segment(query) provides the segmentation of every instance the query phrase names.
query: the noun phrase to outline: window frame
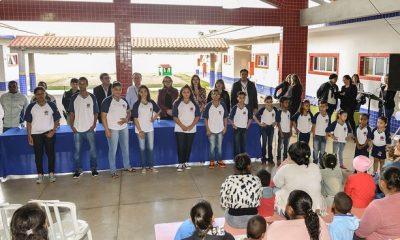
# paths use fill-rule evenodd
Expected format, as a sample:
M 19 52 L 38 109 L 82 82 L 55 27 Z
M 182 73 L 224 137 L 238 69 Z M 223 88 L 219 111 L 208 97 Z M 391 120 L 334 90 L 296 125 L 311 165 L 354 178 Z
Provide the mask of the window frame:
M 365 59 L 368 58 L 373 58 L 373 64 L 372 66 L 373 70 L 373 74 L 375 73 L 376 63 L 376 59 L 379 58 L 384 58 L 384 71 L 383 75 L 387 74 L 389 69 L 389 65 L 390 53 L 359 53 L 358 56 L 358 73 L 360 77 L 360 79 L 367 80 L 380 81 L 382 77 L 383 76 L 377 75 L 369 75 L 364 73 L 365 67 Z
M 255 68 L 258 68 L 269 69 L 270 60 L 269 58 L 269 54 L 267 53 L 255 53 Z M 266 65 L 259 65 L 260 59 L 261 56 L 265 57 L 266 61 Z
M 311 74 L 328 76 L 334 73 L 337 74 L 339 74 L 339 65 L 340 61 L 339 57 L 339 53 L 310 53 L 309 56 L 309 62 L 308 73 Z M 314 60 L 317 58 L 322 58 L 322 57 L 326 58 L 325 61 L 325 69 L 327 68 L 328 58 L 330 57 L 334 58 L 333 67 L 335 62 L 336 62 L 336 71 L 327 71 L 316 69 L 314 69 Z

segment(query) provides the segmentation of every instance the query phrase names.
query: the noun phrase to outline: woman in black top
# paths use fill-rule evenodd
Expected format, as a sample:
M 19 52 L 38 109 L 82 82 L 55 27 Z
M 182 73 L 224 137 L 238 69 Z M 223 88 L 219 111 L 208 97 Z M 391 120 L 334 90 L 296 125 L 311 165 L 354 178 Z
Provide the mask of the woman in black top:
M 230 98 L 229 94 L 225 89 L 225 85 L 223 80 L 222 79 L 218 79 L 215 83 L 214 88 L 218 90 L 220 94 L 220 98 L 225 104 L 227 108 L 228 114 L 230 111 Z M 207 98 L 207 103 L 212 101 L 212 91 L 210 91 Z
M 288 91 L 291 84 L 291 75 L 293 74 L 289 74 L 282 83 L 277 86 L 274 93 L 274 97 L 275 99 L 279 99 L 284 96 L 288 96 L 289 95 L 289 91 Z M 281 91 L 277 96 L 277 94 L 280 89 L 281 89 Z
M 297 112 L 300 106 L 302 97 L 303 88 L 300 82 L 300 81 L 299 77 L 295 74 L 292 74 L 291 77 L 291 85 L 288 91 L 289 91 L 291 95 L 287 97 L 291 98 L 290 99 L 290 102 L 289 111 L 292 117 L 296 112 Z
M 357 104 L 356 97 L 357 99 L 357 89 L 356 85 L 352 84 L 352 78 L 348 75 L 344 75 L 343 78 L 344 86 L 342 86 L 341 90 L 337 95 L 338 98 L 341 99 L 340 108 L 346 112 L 347 112 L 348 116 L 348 120 L 352 129 L 352 132 L 354 132 L 355 128 L 354 112 L 355 112 Z
M 395 99 L 396 91 L 390 90 L 388 90 L 388 74 L 386 74 L 383 78 L 383 83 L 381 86 L 379 96 L 384 99 L 384 103 L 380 102 L 379 103 L 379 116 L 385 116 L 388 120 L 387 124 L 387 128 L 390 133 L 390 126 L 391 118 L 394 112 L 395 104 L 394 97 Z

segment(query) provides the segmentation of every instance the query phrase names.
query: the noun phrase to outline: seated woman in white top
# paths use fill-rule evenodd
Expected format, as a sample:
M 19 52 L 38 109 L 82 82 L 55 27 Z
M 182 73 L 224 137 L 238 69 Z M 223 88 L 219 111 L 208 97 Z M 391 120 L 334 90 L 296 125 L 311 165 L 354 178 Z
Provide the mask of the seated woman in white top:
M 330 238 L 329 232 L 327 226 L 323 220 L 319 218 L 317 213 L 313 211 L 313 201 L 310 196 L 310 195 L 303 191 L 299 190 L 295 190 L 290 193 L 285 211 L 285 216 L 288 220 L 276 221 L 267 227 L 267 240 L 277 240 L 275 239 L 283 240 L 302 239 L 321 240 L 329 240 Z
M 326 209 L 325 201 L 321 193 L 321 179 L 322 179 L 319 167 L 310 161 L 311 152 L 309 145 L 303 142 L 296 142 L 290 146 L 288 151 L 289 157 L 286 164 L 279 169 L 273 179 L 274 185 L 280 189 L 276 192 L 275 205 L 275 209 L 281 214 L 284 214 L 285 210 L 289 194 L 294 190 L 302 190 L 308 193 L 311 197 L 313 201 L 313 210 L 318 210 L 322 213 L 324 213 Z

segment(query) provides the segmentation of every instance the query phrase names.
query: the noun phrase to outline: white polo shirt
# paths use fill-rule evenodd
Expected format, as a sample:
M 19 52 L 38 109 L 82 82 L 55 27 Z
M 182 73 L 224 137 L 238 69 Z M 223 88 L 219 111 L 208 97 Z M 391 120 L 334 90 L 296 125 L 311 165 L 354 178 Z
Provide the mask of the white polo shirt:
M 25 121 L 31 124 L 32 128 L 31 129 L 31 134 L 41 134 L 46 132 L 54 128 L 54 121 L 60 120 L 61 116 L 55 104 L 51 102 L 46 102 L 45 105 L 41 106 L 36 102 L 35 102 L 28 105 L 25 115 Z
M 277 115 L 276 122 L 280 123 L 281 129 L 283 133 L 290 133 L 291 128 L 291 124 L 290 113 L 288 110 L 284 111 L 283 110 L 279 110 L 277 113 Z
M 315 124 L 315 135 L 320 136 L 326 136 L 326 128 L 328 127 L 330 118 L 329 114 L 325 113 L 327 114 L 324 116 L 319 112 L 314 116 L 313 120 L 313 124 Z
M 75 115 L 74 126 L 78 132 L 84 132 L 88 131 L 93 124 L 94 120 L 94 115 L 95 113 L 99 113 L 99 109 L 96 98 L 93 94 L 89 93 L 88 97 L 82 97 L 80 93 L 75 93 L 71 98 L 70 106 L 69 108 L 69 112 L 73 112 Z
M 240 82 L 242 91 L 246 93 L 245 102 L 246 106 L 249 102 L 249 99 L 247 87 L 248 87 L 248 82 L 249 80 L 246 81 L 246 84 L 242 84 L 244 83 L 240 80 L 239 80 Z
M 360 145 L 361 145 L 365 144 L 368 139 L 370 139 L 371 135 L 371 128 L 368 126 L 367 126 L 363 128 L 362 129 L 360 125 L 358 127 L 357 125 L 356 136 L 357 140 Z
M 351 131 L 351 129 L 348 123 L 346 122 L 342 124 L 341 124 L 336 121 L 329 125 L 328 127 L 326 131 L 326 132 L 333 133 L 334 137 L 334 141 L 337 142 L 341 143 L 345 143 L 347 142 L 346 138 Z
M 196 117 L 200 117 L 200 110 L 197 104 L 190 101 L 186 103 L 182 100 L 178 100 L 174 103 L 173 108 L 173 117 L 177 117 L 181 122 L 183 125 L 187 126 L 191 125 Z M 196 126 L 195 126 L 189 131 L 183 131 L 179 125 L 175 123 L 175 132 L 194 133 L 196 132 Z
M 272 125 L 276 123 L 277 110 L 274 106 L 271 110 L 269 110 L 264 107 L 258 111 L 256 115 L 259 120 L 260 118 L 261 123 L 265 123 L 267 125 Z
M 137 101 L 134 105 L 132 111 L 132 117 L 136 119 L 138 119 L 141 129 L 144 132 L 149 132 L 154 131 L 153 123 L 151 120 L 154 115 L 155 114 L 160 112 L 160 109 L 158 105 L 152 100 L 146 104 L 142 103 L 143 102 Z M 139 133 L 139 130 L 138 130 L 135 125 L 135 133 Z
M 302 115 L 298 112 L 294 114 L 292 118 L 292 121 L 296 122 L 297 126 L 297 129 L 302 133 L 310 133 L 312 128 L 312 119 L 313 117 L 311 113 L 310 112 L 306 115 Z
M 114 130 L 121 130 L 126 128 L 127 127 L 127 123 L 120 125 L 117 123 L 122 120 L 120 119 L 122 118 L 126 118 L 127 114 L 127 110 L 129 109 L 129 105 L 125 98 L 121 98 L 117 101 L 112 95 L 110 96 L 105 98 L 102 103 L 101 108 L 101 112 L 107 113 L 107 120 L 108 128 Z
M 225 103 L 221 102 L 220 102 L 218 106 L 215 106 L 212 101 L 206 105 L 205 110 L 203 113 L 203 117 L 208 120 L 208 125 L 211 132 L 212 133 L 220 133 L 223 131 L 224 127 L 224 119 L 228 117 L 228 112 Z
M 375 128 L 372 132 L 373 145 L 379 147 L 381 147 L 391 143 L 390 135 L 388 131 L 386 130 L 383 132 L 379 132 L 377 128 Z
M 249 109 L 247 105 L 245 105 L 242 109 L 237 105 L 235 105 L 232 109 L 229 117 L 234 123 L 238 128 L 247 128 L 248 121 L 251 119 L 252 119 L 252 113 Z

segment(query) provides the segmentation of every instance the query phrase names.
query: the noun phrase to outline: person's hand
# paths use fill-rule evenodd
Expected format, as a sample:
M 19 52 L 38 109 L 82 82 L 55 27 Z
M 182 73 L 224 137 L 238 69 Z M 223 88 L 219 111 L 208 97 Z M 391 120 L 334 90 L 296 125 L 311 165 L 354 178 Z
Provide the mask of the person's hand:
M 206 132 L 207 136 L 210 136 L 211 134 L 211 132 L 208 128 Z
M 188 132 L 188 127 L 184 125 L 183 126 L 182 124 L 181 129 L 186 132 L 187 130 Z
M 120 122 L 119 120 L 118 123 L 120 126 L 128 122 L 129 121 L 125 118 L 120 118 Z
M 297 129 L 295 129 L 297 134 L 299 134 L 300 130 L 299 132 L 299 129 L 295 128 Z
M 54 136 L 55 132 L 54 130 L 50 130 L 46 135 L 47 138 L 52 138 Z
M 105 132 L 106 138 L 110 139 L 111 137 L 111 131 L 108 129 L 106 129 Z
M 155 115 L 151 118 L 151 122 L 155 122 L 153 121 L 157 120 L 158 116 L 156 115 Z
M 167 115 L 172 116 L 172 109 L 169 109 L 166 111 Z
M 73 133 L 77 133 L 78 132 L 76 128 L 73 126 L 71 126 L 71 128 L 73 132 Z
M 225 135 L 227 131 L 227 128 L 225 126 L 222 132 L 223 135 Z
M 95 124 L 91 126 L 88 131 L 90 132 L 95 131 L 93 130 L 97 127 L 96 126 Z
M 145 137 L 145 135 L 144 131 L 140 131 L 139 133 L 139 137 L 142 139 L 146 138 Z
M 28 141 L 29 145 L 33 146 L 33 139 L 31 135 L 28 135 Z
M 235 129 L 237 129 L 237 126 L 234 124 L 232 124 L 232 127 Z
M 372 150 L 372 146 L 369 146 L 368 148 L 368 152 L 370 152 Z
M 346 139 L 346 141 L 350 141 L 352 138 L 352 136 L 347 136 Z
M 261 126 L 262 127 L 266 127 L 267 125 L 265 123 L 261 123 L 260 127 Z
M 191 131 L 194 127 L 194 125 L 189 125 L 188 127 L 187 125 L 187 130 L 185 131 Z

